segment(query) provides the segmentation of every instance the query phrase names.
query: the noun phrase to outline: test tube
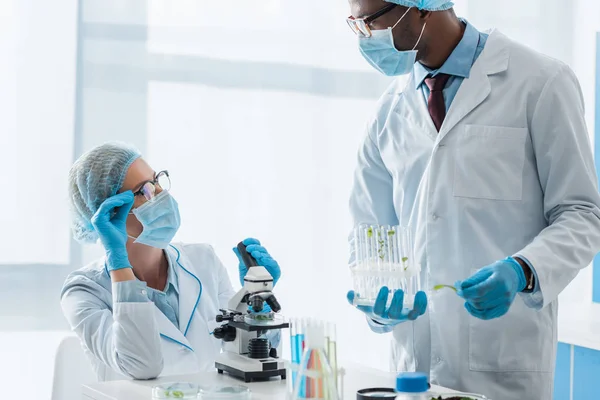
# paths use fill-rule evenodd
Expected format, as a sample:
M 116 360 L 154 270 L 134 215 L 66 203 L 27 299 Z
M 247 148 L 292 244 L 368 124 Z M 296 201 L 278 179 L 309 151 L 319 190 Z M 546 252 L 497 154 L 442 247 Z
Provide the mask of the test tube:
M 292 357 L 292 362 L 298 369 L 292 374 L 294 383 L 291 388 L 294 399 L 307 399 L 338 400 L 339 387 L 337 365 L 336 331 L 335 324 L 313 318 L 304 318 L 292 321 L 291 332 L 293 352 Z M 318 341 L 317 337 L 322 337 L 322 344 L 317 345 L 304 341 L 308 339 Z M 299 361 L 295 362 L 298 355 L 300 355 Z M 300 354 L 299 349 L 305 349 Z
M 338 370 L 337 359 L 337 347 L 336 328 L 335 324 L 331 323 L 326 323 L 326 336 L 325 334 L 326 342 L 326 353 L 328 360 L 333 372 L 336 386 L 339 391 L 338 383 L 337 368 Z
M 298 324 L 297 319 L 292 319 L 290 322 L 290 342 L 292 370 L 292 376 L 291 383 L 292 390 L 295 383 L 297 374 L 296 369 L 297 365 L 299 365 L 300 361 L 298 350 L 297 335 Z
M 304 353 L 305 345 L 305 333 L 307 322 L 305 319 L 301 319 L 299 327 L 299 331 L 297 337 L 298 344 L 299 360 L 301 360 Z M 302 398 L 306 398 L 307 393 L 306 388 L 307 383 L 306 378 L 303 377 L 300 382 L 300 386 L 299 395 Z

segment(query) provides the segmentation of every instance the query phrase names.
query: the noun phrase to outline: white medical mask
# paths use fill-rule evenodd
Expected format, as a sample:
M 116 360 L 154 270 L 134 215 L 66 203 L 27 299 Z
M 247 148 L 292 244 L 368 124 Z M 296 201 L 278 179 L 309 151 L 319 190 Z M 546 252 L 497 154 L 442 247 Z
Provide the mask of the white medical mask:
M 167 190 L 164 190 L 154 197 L 153 201 L 149 201 L 132 211 L 143 227 L 142 233 L 136 238 L 129 235 L 130 238 L 135 239 L 134 243 L 140 243 L 157 248 L 164 249 L 169 245 L 180 226 L 180 216 L 177 203 Z
M 398 51 L 394 45 L 393 30 L 408 13 L 410 11 L 410 7 L 392 27 L 382 30 L 373 30 L 370 37 L 359 37 L 359 49 L 364 58 L 376 69 L 387 76 L 398 76 L 410 73 L 416 60 L 417 51 L 415 50 L 419 43 L 423 35 L 426 25 L 424 24 L 420 35 L 412 50 L 406 51 Z

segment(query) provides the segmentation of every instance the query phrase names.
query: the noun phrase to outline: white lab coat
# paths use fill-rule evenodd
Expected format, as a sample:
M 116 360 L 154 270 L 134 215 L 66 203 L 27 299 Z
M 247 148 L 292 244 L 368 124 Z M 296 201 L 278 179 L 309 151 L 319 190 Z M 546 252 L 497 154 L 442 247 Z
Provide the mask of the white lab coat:
M 394 83 L 380 101 L 376 115 L 369 125 L 367 137 L 361 147 L 350 204 L 354 222 L 412 225 L 416 256 L 427 275 L 423 275 L 425 290 L 435 284 L 451 284 L 470 275 L 478 269 L 506 256 L 517 255 L 529 261 L 536 271 L 539 291 L 535 294 L 519 294 L 507 314 L 499 319 L 484 321 L 470 316 L 464 308 L 464 301 L 448 290 L 430 295 L 428 313 L 414 323 L 399 324 L 393 330 L 393 368 L 398 371 L 415 370 L 430 372 L 433 382 L 460 390 L 482 393 L 495 400 L 547 400 L 552 398 L 557 339 L 557 296 L 600 249 L 600 199 L 594 165 L 584 118 L 584 104 L 577 79 L 567 66 L 510 40 L 497 31 L 492 31 L 483 51 L 457 93 L 439 133 L 434 127 L 421 91 L 415 90 L 412 78 Z
M 130 378 L 146 379 L 161 376 L 184 374 L 214 370 L 214 361 L 221 348 L 221 342 L 210 334 L 217 325 L 215 318 L 221 308 L 226 308 L 228 300 L 235 294 L 227 273 L 211 246 L 202 244 L 180 244 L 166 250 L 170 265 L 177 269 L 179 292 L 179 327 L 175 326 L 152 302 L 140 303 L 113 303 L 111 280 L 104 267 L 104 258 L 70 274 L 65 283 L 61 302 L 65 316 L 81 340 L 85 353 L 92 363 L 100 381 Z

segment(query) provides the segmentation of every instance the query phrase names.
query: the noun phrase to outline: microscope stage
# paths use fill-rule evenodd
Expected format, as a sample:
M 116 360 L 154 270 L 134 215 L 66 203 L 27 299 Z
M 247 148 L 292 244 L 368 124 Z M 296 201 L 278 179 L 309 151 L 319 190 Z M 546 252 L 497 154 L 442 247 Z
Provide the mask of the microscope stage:
M 243 316 L 237 316 L 231 321 L 227 323 L 234 328 L 250 332 L 259 331 L 265 331 L 269 330 L 278 329 L 289 328 L 289 324 L 282 319 L 280 320 L 276 319 L 272 321 L 249 324 L 246 322 Z

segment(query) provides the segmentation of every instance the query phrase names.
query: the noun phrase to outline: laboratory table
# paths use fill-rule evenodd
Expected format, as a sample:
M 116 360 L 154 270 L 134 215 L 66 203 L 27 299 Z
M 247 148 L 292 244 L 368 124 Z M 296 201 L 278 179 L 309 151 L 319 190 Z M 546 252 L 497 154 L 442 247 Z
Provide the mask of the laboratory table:
M 250 388 L 253 400 L 286 400 L 286 380 L 275 380 L 263 382 L 244 383 L 225 374 L 220 376 L 216 371 L 189 375 L 165 377 L 149 381 L 135 381 L 127 380 L 88 384 L 82 387 L 83 400 L 152 400 L 152 387 L 163 382 L 188 382 L 202 384 L 244 385 Z M 381 371 L 354 364 L 346 364 L 346 371 L 343 391 L 345 400 L 356 400 L 356 390 L 371 387 L 394 387 L 395 379 L 395 374 Z M 453 391 L 434 386 L 431 391 L 451 393 Z

